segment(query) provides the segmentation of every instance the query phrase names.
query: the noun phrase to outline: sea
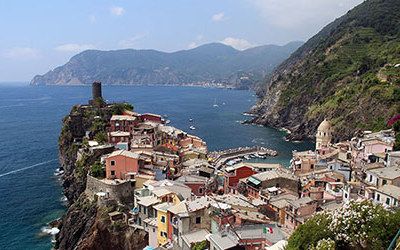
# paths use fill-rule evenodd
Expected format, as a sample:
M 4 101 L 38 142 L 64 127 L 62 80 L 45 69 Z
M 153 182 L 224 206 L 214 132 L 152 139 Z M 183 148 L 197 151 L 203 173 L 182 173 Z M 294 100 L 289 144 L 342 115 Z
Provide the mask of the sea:
M 62 191 L 58 177 L 54 175 L 54 170 L 59 167 L 57 141 L 60 131 L 63 117 L 69 113 L 72 105 L 87 103 L 91 96 L 91 88 L 83 86 L 48 86 L 38 87 L 3 84 L 0 88 L 0 249 L 51 249 L 50 236 L 44 236 L 41 232 L 48 222 L 60 217 L 66 209 L 62 201 Z M 206 141 L 210 151 L 237 147 L 258 145 L 278 150 L 279 156 L 265 160 L 272 163 L 281 163 L 287 167 L 293 150 L 308 150 L 315 146 L 310 142 L 289 142 L 284 140 L 285 132 L 262 126 L 240 124 L 248 117 L 242 114 L 249 110 L 256 101 L 255 92 L 248 91 L 193 87 L 145 86 L 103 86 L 103 97 L 109 102 L 127 101 L 133 104 L 135 111 L 161 114 L 171 121 L 171 125 L 201 137 Z M 188 129 L 193 125 L 195 130 Z

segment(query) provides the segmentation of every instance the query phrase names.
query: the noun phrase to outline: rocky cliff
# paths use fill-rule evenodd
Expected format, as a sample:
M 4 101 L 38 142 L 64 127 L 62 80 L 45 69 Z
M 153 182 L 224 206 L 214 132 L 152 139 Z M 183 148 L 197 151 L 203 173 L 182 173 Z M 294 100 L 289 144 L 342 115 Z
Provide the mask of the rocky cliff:
M 330 119 L 335 131 L 335 139 L 349 139 L 358 129 L 377 130 L 385 128 L 386 121 L 400 110 L 400 0 L 367 0 L 327 26 L 303 45 L 278 67 L 268 79 L 258 89 L 259 101 L 252 111 L 257 115 L 253 122 L 276 127 L 284 127 L 292 131 L 290 139 L 302 139 L 314 136 L 318 124 L 325 118 Z
M 135 50 L 131 49 L 108 51 L 91 50 L 85 51 L 73 57 L 64 65 L 56 68 L 43 75 L 38 75 L 31 81 L 31 85 L 60 85 L 89 84 L 96 80 L 108 84 L 172 84 L 176 85 L 221 83 L 234 87 L 248 87 L 269 73 L 303 43 L 293 42 L 283 46 L 269 45 L 252 48 L 242 51 L 237 50 L 229 46 L 217 43 L 209 44 L 192 49 L 168 53 L 152 50 Z
M 117 209 L 128 209 L 116 204 L 109 204 L 106 206 L 99 207 L 96 202 L 89 200 L 85 195 L 84 191 L 86 187 L 86 176 L 91 166 L 101 155 L 92 154 L 85 152 L 77 154 L 78 150 L 82 145 L 82 140 L 87 130 L 95 135 L 103 132 L 105 128 L 105 123 L 110 117 L 113 111 L 110 107 L 101 108 L 74 106 L 69 115 L 64 118 L 62 130 L 59 139 L 59 149 L 60 163 L 65 173 L 62 179 L 62 184 L 64 189 L 64 193 L 68 200 L 69 204 L 67 213 L 63 217 L 60 226 L 60 232 L 57 236 L 56 249 L 143 249 L 147 244 L 147 234 L 143 231 L 135 231 L 124 224 L 119 224 L 111 223 L 108 217 L 108 213 Z M 94 116 L 101 117 L 95 120 Z

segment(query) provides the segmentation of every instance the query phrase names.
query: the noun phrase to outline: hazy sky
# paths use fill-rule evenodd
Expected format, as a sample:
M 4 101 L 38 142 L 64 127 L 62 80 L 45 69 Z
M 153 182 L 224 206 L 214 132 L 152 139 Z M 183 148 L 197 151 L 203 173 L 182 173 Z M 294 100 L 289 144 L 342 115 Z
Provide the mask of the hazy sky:
M 210 42 L 223 42 L 238 49 L 267 44 L 283 44 L 295 40 L 305 41 L 327 24 L 348 11 L 363 0 L 128 0 L 124 1 L 112 0 L 43 0 L 36 1 L 8 0 L 0 0 L 0 82 L 9 81 L 29 81 L 35 74 L 42 74 L 66 62 L 73 55 L 83 50 L 92 48 L 106 50 L 126 48 L 150 48 L 165 51 L 172 51 L 191 48 Z

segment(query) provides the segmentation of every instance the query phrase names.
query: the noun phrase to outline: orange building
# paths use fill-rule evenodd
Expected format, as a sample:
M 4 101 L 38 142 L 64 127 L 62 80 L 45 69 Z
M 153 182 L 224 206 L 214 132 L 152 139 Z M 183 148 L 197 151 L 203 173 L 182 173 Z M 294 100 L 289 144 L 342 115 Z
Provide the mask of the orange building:
M 143 168 L 144 162 L 138 154 L 129 151 L 123 150 L 118 150 L 110 154 L 106 159 L 106 179 L 131 179 L 138 174 L 140 166 Z

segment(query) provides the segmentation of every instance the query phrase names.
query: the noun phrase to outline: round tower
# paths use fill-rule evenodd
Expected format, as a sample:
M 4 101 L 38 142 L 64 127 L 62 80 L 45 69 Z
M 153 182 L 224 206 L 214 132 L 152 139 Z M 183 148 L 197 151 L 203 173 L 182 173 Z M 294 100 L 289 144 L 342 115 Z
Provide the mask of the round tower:
M 92 88 L 92 98 L 93 98 L 92 100 L 102 99 L 102 91 L 101 82 L 95 81 L 94 83 L 93 81 Z
M 316 150 L 321 150 L 319 149 L 324 148 L 331 144 L 332 136 L 332 128 L 330 123 L 328 120 L 324 119 L 318 127 L 316 137 Z

